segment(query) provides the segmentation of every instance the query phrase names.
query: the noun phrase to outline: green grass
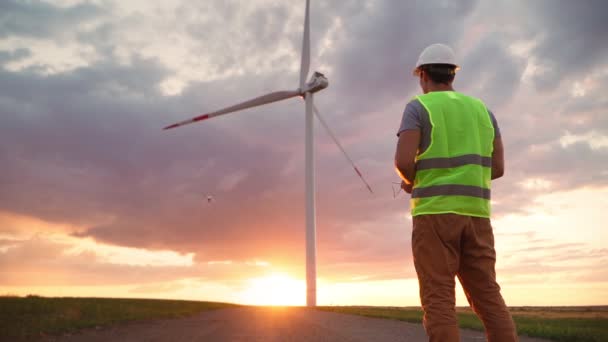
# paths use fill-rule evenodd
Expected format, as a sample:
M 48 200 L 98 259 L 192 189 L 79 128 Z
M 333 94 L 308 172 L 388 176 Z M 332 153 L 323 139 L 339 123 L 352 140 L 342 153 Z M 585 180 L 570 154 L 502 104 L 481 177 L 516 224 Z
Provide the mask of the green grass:
M 48 298 L 35 296 L 21 297 L 6 297 L 0 297 L 0 341 L 26 340 L 46 335 L 56 335 L 85 328 L 104 326 L 117 323 L 149 319 L 176 318 L 191 315 L 202 311 L 227 307 L 236 305 L 221 303 L 171 300 L 129 299 L 94 298 Z
M 557 341 L 587 341 L 591 342 L 608 341 L 608 319 L 602 318 L 540 318 L 525 316 L 513 316 L 519 333 L 530 336 L 547 338 Z
M 536 312 L 518 315 L 516 311 L 513 315 L 517 328 L 518 334 L 548 339 L 556 341 L 564 341 L 591 342 L 608 341 L 608 319 L 602 314 L 595 317 L 578 318 L 574 317 L 558 317 L 554 318 L 544 317 L 551 313 L 551 308 L 539 309 Z M 331 307 L 319 307 L 319 309 L 328 311 L 360 315 L 372 317 L 396 319 L 416 323 L 422 323 L 423 312 L 416 308 L 393 308 L 371 307 Z M 459 326 L 463 328 L 483 331 L 483 325 L 473 312 L 457 312 Z
M 10 341 L 30 339 L 48 335 L 57 335 L 82 329 L 132 321 L 183 317 L 207 310 L 237 306 L 233 304 L 209 302 L 166 300 L 94 298 L 49 298 L 34 296 L 22 297 L 0 296 L 0 341 Z M 556 341 L 608 341 L 608 307 L 562 308 L 533 308 L 525 307 L 511 309 L 519 334 L 550 339 Z M 318 308 L 323 310 L 374 317 L 396 319 L 420 324 L 423 314 L 419 308 L 400 308 L 332 306 Z M 483 326 L 477 317 L 468 310 L 460 309 L 458 313 L 459 324 L 463 328 L 478 330 L 483 330 Z

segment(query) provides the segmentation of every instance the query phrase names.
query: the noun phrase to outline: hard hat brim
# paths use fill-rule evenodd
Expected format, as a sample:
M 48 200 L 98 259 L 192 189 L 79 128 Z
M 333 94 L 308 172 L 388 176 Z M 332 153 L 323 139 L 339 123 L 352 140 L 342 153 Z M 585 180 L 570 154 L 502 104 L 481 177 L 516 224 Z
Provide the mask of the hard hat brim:
M 416 67 L 412 70 L 412 75 L 419 78 L 420 72 L 421 67 L 429 64 L 423 64 Z M 449 64 L 452 65 L 455 67 L 454 71 L 457 72 L 460 68 L 459 66 L 454 64 Z M 437 63 L 440 64 L 444 64 L 442 63 Z

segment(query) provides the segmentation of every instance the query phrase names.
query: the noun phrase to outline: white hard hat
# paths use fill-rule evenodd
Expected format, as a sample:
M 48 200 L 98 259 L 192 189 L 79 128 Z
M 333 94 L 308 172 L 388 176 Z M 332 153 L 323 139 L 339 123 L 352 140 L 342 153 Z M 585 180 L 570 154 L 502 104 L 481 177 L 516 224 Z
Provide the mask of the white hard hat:
M 414 75 L 417 75 L 417 71 L 420 66 L 428 64 L 445 64 L 454 65 L 458 69 L 458 64 L 456 63 L 456 59 L 455 55 L 453 51 L 449 46 L 442 44 L 436 43 L 438 44 L 433 44 L 425 48 L 420 55 L 413 72 Z

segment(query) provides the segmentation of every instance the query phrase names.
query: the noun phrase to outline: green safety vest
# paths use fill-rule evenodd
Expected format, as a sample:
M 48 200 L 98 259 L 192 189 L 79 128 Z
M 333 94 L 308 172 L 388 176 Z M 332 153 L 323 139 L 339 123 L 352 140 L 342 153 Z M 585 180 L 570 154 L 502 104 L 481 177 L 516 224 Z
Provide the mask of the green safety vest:
M 412 216 L 428 214 L 453 213 L 463 215 L 490 218 L 490 198 L 492 158 L 494 134 L 494 127 L 486 107 L 480 100 L 452 91 L 432 92 L 416 97 L 428 113 L 431 125 L 431 141 L 427 149 L 416 157 L 416 175 L 413 186 L 411 204 Z

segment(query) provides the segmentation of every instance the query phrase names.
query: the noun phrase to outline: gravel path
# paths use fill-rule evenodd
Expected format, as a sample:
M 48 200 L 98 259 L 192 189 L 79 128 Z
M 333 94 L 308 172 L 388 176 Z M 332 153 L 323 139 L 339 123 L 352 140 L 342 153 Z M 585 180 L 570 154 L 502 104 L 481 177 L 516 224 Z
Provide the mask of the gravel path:
M 373 318 L 314 310 L 305 308 L 277 308 L 243 307 L 207 311 L 188 318 L 150 321 L 126 324 L 103 328 L 86 330 L 72 335 L 49 339 L 49 341 L 72 342 L 131 341 L 136 342 L 169 341 L 173 342 L 190 341 L 248 341 L 274 341 L 278 342 L 301 341 L 342 341 L 346 342 L 405 341 L 427 341 L 422 325 L 393 320 Z M 462 329 L 461 341 L 485 341 L 483 333 Z M 545 340 L 522 337 L 520 342 L 540 342 Z

